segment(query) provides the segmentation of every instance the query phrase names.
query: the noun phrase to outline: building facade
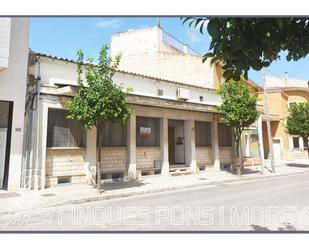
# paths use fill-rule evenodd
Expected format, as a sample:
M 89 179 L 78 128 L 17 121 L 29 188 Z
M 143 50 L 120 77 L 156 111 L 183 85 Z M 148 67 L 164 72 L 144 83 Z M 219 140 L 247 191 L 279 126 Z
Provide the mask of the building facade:
M 24 130 L 25 97 L 26 95 L 28 60 L 28 52 L 29 48 L 28 44 L 29 22 L 27 18 L 3 18 L 0 18 L 0 189 L 17 190 L 20 186 L 20 176 L 22 161 L 22 153 Z
M 267 90 L 269 111 L 273 118 L 271 122 L 271 135 L 273 139 L 273 148 L 275 161 L 276 160 L 308 159 L 308 155 L 307 151 L 308 141 L 303 141 L 302 137 L 289 135 L 285 127 L 288 115 L 289 115 L 289 107 L 295 103 L 297 103 L 309 101 L 309 89 L 308 82 L 304 80 L 289 78 L 287 74 L 281 78 L 270 76 L 266 76 L 266 86 Z M 269 157 L 269 150 L 266 123 L 263 123 L 263 137 L 265 153 L 265 157 Z M 260 94 L 260 98 L 263 99 L 263 94 Z
M 209 88 L 192 85 L 119 70 L 114 77 L 114 82 L 125 88 L 132 88 L 133 92 L 127 97 L 127 102 L 134 112 L 126 128 L 109 122 L 102 128 L 83 131 L 76 122 L 67 120 L 66 101 L 76 94 L 76 62 L 41 54 L 32 54 L 29 71 L 34 84 L 28 84 L 38 98 L 33 100 L 35 108 L 28 107 L 26 119 L 28 124 L 27 131 L 31 132 L 32 140 L 25 157 L 29 159 L 28 168 L 24 168 L 24 188 L 31 187 L 37 189 L 56 185 L 63 182 L 77 183 L 82 182 L 95 183 L 95 167 L 98 155 L 98 144 L 102 147 L 101 151 L 102 159 L 102 180 L 121 178 L 137 179 L 141 176 L 151 174 L 171 175 L 181 173 L 195 173 L 201 170 L 219 170 L 225 166 L 230 165 L 233 159 L 233 146 L 231 130 L 225 126 L 219 114 L 214 112 L 213 107 L 220 104 L 222 98 Z M 98 132 L 102 133 L 102 140 L 98 142 Z

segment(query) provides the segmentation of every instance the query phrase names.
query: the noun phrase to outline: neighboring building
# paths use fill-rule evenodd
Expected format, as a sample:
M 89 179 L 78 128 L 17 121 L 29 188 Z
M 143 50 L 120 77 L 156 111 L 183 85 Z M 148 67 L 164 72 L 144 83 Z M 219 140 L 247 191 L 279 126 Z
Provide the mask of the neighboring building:
M 26 93 L 28 60 L 28 18 L 2 18 L 0 20 L 0 189 L 17 190 L 20 186 L 20 176 L 22 161 L 22 152 L 24 128 L 25 97 Z
M 308 81 L 289 78 L 287 74 L 281 78 L 269 76 L 266 76 L 266 86 L 268 94 L 269 112 L 274 117 L 271 122 L 271 135 L 273 138 L 273 148 L 275 160 L 284 160 L 308 158 L 307 149 L 308 141 L 303 141 L 302 137 L 289 135 L 285 127 L 288 115 L 288 108 L 295 103 L 304 102 L 309 101 L 309 90 Z M 266 123 L 263 123 L 263 139 L 264 143 L 265 157 L 269 158 L 269 150 Z M 263 94 L 260 94 L 261 99 L 263 99 Z
M 111 52 L 112 56 L 119 54 L 121 55 L 121 59 L 119 69 L 130 72 L 138 73 L 155 77 L 174 81 L 185 82 L 192 85 L 201 86 L 214 89 L 219 81 L 217 79 L 220 72 L 218 72 L 218 68 L 214 66 L 210 66 L 209 59 L 204 64 L 202 61 L 202 56 L 191 49 L 188 45 L 183 43 L 164 31 L 162 28 L 155 26 L 144 29 L 134 30 L 118 33 L 113 36 L 111 42 Z

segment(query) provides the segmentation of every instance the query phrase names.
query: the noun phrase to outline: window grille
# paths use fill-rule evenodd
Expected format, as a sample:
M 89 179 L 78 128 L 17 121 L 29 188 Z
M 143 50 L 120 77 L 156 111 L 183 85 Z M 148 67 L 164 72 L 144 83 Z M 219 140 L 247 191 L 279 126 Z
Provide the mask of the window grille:
M 208 122 L 195 121 L 195 138 L 196 146 L 204 146 L 206 147 L 211 146 L 211 124 L 212 123 Z
M 232 145 L 232 135 L 231 128 L 227 127 L 224 123 L 220 123 L 218 124 L 218 128 L 219 146 L 222 147 L 231 147 Z
M 140 117 L 136 117 L 136 136 L 137 136 L 136 140 L 137 146 L 141 147 L 146 146 L 160 146 L 160 127 L 159 118 Z M 144 127 L 152 129 L 150 130 L 152 131 L 148 134 L 142 134 L 140 131 L 140 127 Z
M 47 143 L 47 147 L 86 147 L 86 131 L 82 129 L 77 121 L 70 120 L 66 118 L 68 114 L 68 110 L 54 109 L 49 109 L 48 114 Z
M 107 121 L 102 126 L 98 128 L 97 133 L 97 146 L 101 145 L 101 147 L 126 147 L 127 145 L 127 126 L 116 122 Z M 99 142 L 99 132 L 102 132 L 102 135 Z

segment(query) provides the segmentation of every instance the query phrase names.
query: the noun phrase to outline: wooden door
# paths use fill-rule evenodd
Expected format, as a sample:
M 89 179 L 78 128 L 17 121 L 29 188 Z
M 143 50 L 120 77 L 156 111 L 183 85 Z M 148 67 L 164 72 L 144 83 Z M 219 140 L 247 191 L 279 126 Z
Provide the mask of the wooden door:
M 174 129 L 173 127 L 169 127 L 168 130 L 168 148 L 169 162 L 170 164 L 174 164 L 175 162 L 175 144 L 174 133 Z

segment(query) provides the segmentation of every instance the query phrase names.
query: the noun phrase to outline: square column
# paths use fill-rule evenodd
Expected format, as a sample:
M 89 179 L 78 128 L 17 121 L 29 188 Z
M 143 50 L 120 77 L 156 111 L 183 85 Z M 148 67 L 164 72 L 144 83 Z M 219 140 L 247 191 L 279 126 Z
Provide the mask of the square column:
M 96 184 L 96 174 L 97 154 L 97 131 L 96 127 L 94 127 L 90 130 L 87 130 L 86 145 L 86 168 L 85 168 L 87 183 L 90 184 Z
M 160 147 L 161 165 L 161 175 L 164 176 L 168 176 L 169 174 L 169 167 L 168 148 L 168 119 L 165 117 L 164 117 L 160 119 Z
M 218 115 L 217 117 L 214 113 L 213 117 L 213 121 L 211 126 L 212 144 L 212 156 L 214 168 L 215 171 L 219 171 L 221 170 L 220 165 L 219 151 L 218 132 Z
M 129 121 L 128 124 L 127 140 L 128 146 L 127 145 L 128 151 L 128 158 L 127 156 L 128 163 L 128 167 L 127 165 L 128 171 L 128 176 L 127 176 L 129 180 L 137 180 L 138 178 L 137 174 L 136 159 L 136 115 L 134 112 L 131 116 Z
M 196 153 L 195 142 L 195 124 L 194 120 L 186 120 L 184 124 L 185 132 L 185 154 L 186 164 L 190 166 L 190 168 L 193 173 L 197 173 Z

